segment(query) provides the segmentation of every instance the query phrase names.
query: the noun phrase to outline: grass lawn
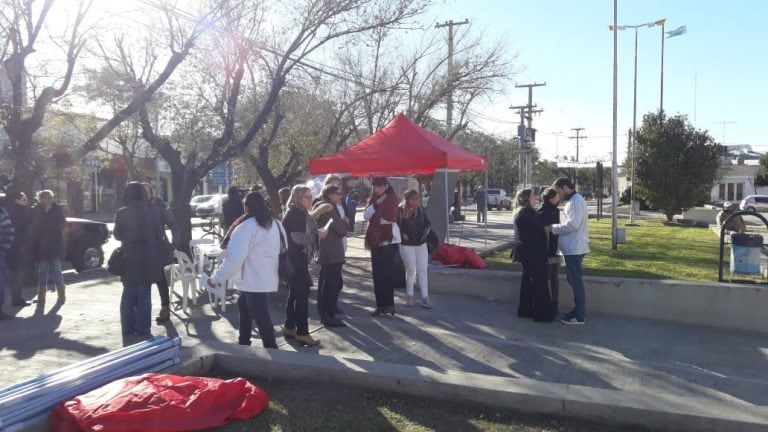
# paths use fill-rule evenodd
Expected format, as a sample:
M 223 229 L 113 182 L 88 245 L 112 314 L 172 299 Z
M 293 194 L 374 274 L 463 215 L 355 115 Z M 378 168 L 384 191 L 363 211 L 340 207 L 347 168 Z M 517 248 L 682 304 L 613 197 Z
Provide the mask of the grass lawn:
M 584 262 L 584 274 L 617 277 L 684 280 L 691 281 L 717 281 L 719 252 L 719 237 L 709 229 L 672 224 L 668 225 L 659 220 L 638 220 L 638 226 L 625 227 L 625 221 L 619 221 L 619 227 L 626 228 L 627 242 L 619 245 L 617 250 L 611 250 L 611 222 L 609 218 L 600 220 L 589 219 L 589 232 L 591 253 L 586 256 Z M 520 266 L 509 261 L 509 251 L 504 251 L 486 259 L 490 269 L 499 270 L 520 270 Z M 730 248 L 726 245 L 724 252 L 724 277 L 728 277 L 728 263 Z
M 246 421 L 236 421 L 212 430 L 219 432 L 271 431 L 275 432 L 348 431 L 394 431 L 417 432 L 427 431 L 524 432 L 578 432 L 639 431 L 644 429 L 606 425 L 558 417 L 528 414 L 458 402 L 447 402 L 434 399 L 419 398 L 374 390 L 330 384 L 272 379 L 254 379 L 253 382 L 269 394 L 271 399 L 269 409 L 256 418 Z M 228 379 L 233 377 L 216 374 L 222 378 Z

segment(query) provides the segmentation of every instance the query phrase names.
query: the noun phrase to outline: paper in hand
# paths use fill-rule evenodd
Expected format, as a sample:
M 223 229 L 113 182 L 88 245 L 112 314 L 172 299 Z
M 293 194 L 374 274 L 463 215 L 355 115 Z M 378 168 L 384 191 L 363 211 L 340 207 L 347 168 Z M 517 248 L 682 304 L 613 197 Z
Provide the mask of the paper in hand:
M 333 218 L 330 218 L 326 224 L 324 225 L 323 229 L 327 231 L 329 229 L 333 222 Z

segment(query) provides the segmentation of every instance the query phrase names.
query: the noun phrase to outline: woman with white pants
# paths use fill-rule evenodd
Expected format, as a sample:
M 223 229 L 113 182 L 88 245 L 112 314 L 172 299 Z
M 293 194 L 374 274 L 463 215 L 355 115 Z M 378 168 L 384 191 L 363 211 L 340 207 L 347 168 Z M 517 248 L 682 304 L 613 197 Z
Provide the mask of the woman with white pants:
M 417 275 L 422 299 L 420 305 L 425 308 L 431 309 L 433 305 L 428 296 L 428 253 L 426 241 L 431 225 L 426 213 L 422 207 L 418 191 L 411 189 L 406 191 L 399 209 L 400 220 L 399 224 L 402 238 L 400 250 L 401 257 L 405 267 L 406 275 L 406 289 L 408 297 L 407 304 L 412 307 L 415 303 L 414 298 L 414 282 Z

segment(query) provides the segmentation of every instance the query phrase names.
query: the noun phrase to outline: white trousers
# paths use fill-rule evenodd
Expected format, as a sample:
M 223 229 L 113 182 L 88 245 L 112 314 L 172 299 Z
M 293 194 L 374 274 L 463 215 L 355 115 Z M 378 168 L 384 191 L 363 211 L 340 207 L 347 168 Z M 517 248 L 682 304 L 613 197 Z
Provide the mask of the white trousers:
M 406 277 L 406 290 L 408 295 L 411 296 L 414 294 L 414 282 L 417 275 L 422 298 L 424 299 L 428 298 L 428 252 L 426 243 L 417 246 L 405 245 L 400 244 L 400 253 L 405 267 Z

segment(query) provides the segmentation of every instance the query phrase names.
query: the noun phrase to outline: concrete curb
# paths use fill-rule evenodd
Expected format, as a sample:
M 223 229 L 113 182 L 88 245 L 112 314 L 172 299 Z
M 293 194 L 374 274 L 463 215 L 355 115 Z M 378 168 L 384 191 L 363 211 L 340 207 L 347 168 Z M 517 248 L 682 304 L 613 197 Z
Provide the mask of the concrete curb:
M 222 343 L 213 343 L 188 348 L 185 357 L 191 358 L 173 372 L 206 375 L 214 366 L 249 377 L 276 378 L 303 381 L 308 380 L 397 392 L 415 396 L 477 403 L 507 409 L 628 425 L 637 425 L 660 430 L 683 430 L 733 432 L 768 431 L 768 413 L 764 408 L 743 403 L 718 400 L 685 398 L 662 394 L 649 395 L 619 390 L 612 390 L 452 371 L 440 372 L 428 368 L 357 359 L 350 359 L 238 346 Z
M 768 320 L 764 319 L 768 304 L 768 287 L 753 285 L 726 283 L 700 283 L 683 281 L 585 276 L 588 312 L 598 312 L 610 315 L 659 320 L 717 328 L 764 333 L 768 334 Z M 451 268 L 431 268 L 429 272 L 430 290 L 436 293 L 466 295 L 516 302 L 518 299 L 521 273 L 512 271 L 455 269 Z M 561 268 L 560 287 L 560 305 L 563 309 L 574 306 L 571 291 Z

